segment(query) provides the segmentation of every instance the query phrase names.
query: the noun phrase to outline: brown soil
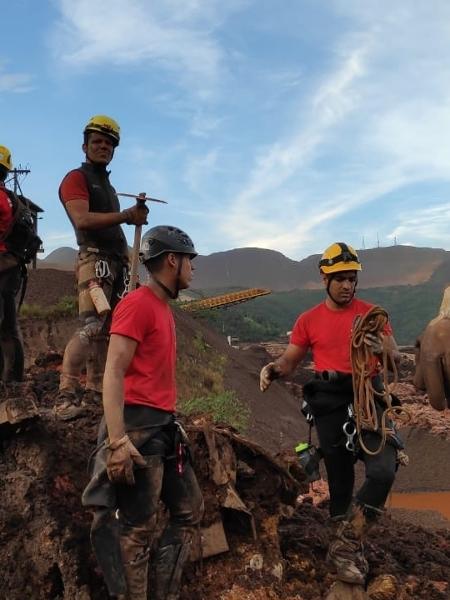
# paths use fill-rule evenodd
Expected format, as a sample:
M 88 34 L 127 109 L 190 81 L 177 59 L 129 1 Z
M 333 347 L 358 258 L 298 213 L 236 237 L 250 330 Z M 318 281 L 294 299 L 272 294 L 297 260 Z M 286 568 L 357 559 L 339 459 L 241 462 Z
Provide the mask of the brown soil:
M 40 269 L 38 270 L 30 270 L 28 274 L 28 282 L 24 301 L 26 304 L 47 307 L 57 304 L 63 296 L 76 296 L 76 282 L 74 272 L 64 271 L 53 269 Z
M 253 515 L 257 538 L 253 537 L 248 519 L 235 515 L 224 519 L 230 552 L 192 563 L 186 572 L 181 600 L 318 600 L 324 597 L 334 580 L 324 561 L 328 539 L 326 495 L 315 505 L 304 495 L 295 503 L 297 492 L 306 493 L 305 485 L 294 483 L 285 468 L 301 480 L 301 475 L 291 457 L 293 444 L 307 437 L 307 428 L 299 411 L 299 383 L 311 374 L 306 369 L 301 371 L 290 385 L 275 381 L 266 395 L 258 391 L 259 370 L 269 357 L 266 348 L 252 347 L 242 351 L 230 348 L 225 341 L 186 314 L 177 314 L 179 349 L 192 361 L 202 360 L 192 349 L 192 341 L 200 332 L 206 345 L 204 360 L 214 351 L 225 356 L 225 386 L 234 391 L 251 409 L 251 421 L 245 439 L 241 440 L 228 430 L 215 429 L 221 447 L 230 446 L 238 468 L 236 489 Z M 52 414 L 59 378 L 58 366 L 61 360 L 60 333 L 47 340 L 47 350 L 29 370 L 29 384 L 33 388 L 41 415 L 39 420 L 3 434 L 3 452 L 0 464 L 0 536 L 1 600 L 106 600 L 107 596 L 102 579 L 92 555 L 89 540 L 90 513 L 81 507 L 80 495 L 87 482 L 86 461 L 96 443 L 97 426 L 101 413 L 100 407 L 91 407 L 85 416 L 73 422 L 58 422 Z M 450 529 L 416 527 L 395 512 L 382 518 L 367 543 L 367 553 L 370 566 L 370 581 L 375 586 L 380 575 L 392 575 L 390 593 L 372 591 L 369 598 L 443 600 L 449 597 L 450 565 Z M 445 458 L 448 454 L 447 436 L 437 437 L 428 423 L 419 420 L 405 432 L 412 466 L 399 472 L 397 488 L 403 490 L 448 489 L 450 474 Z M 206 526 L 222 515 L 223 487 L 216 483 L 202 432 L 203 424 L 189 422 L 194 445 L 195 463 L 206 501 Z M 28 348 L 45 347 L 46 334 L 54 327 L 35 322 L 27 326 Z M 403 388 L 406 396 L 422 407 L 426 401 L 409 388 Z M 254 443 L 281 455 L 275 461 Z M 40 342 L 33 346 L 34 335 Z

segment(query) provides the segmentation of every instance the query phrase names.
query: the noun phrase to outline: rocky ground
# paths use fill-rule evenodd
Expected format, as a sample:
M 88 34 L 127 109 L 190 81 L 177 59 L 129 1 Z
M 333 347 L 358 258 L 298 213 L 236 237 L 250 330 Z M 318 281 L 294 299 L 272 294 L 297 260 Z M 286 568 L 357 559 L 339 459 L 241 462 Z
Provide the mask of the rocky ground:
M 202 418 L 187 420 L 193 443 L 196 468 L 206 500 L 205 531 L 215 524 L 224 528 L 228 550 L 191 563 L 186 573 L 181 600 L 316 600 L 326 598 L 334 580 L 324 560 L 328 541 L 326 484 L 314 484 L 317 493 L 310 494 L 292 454 L 293 444 L 308 435 L 299 413 L 300 383 L 309 375 L 308 368 L 299 372 L 290 385 L 276 382 L 266 396 L 258 392 L 258 372 L 270 355 L 267 348 L 258 347 L 236 350 L 229 348 L 225 341 L 185 314 L 178 314 L 179 350 L 182 354 L 180 394 L 188 395 L 187 374 L 206 389 L 217 389 L 214 373 L 219 363 L 223 366 L 223 385 L 232 390 L 250 407 L 251 417 L 244 439 L 226 427 L 214 426 Z M 85 415 L 73 422 L 59 422 L 53 413 L 59 377 L 61 327 L 51 340 L 52 353 L 40 351 L 54 326 L 34 324 L 26 329 L 36 333 L 39 344 L 30 333 L 27 340 L 30 363 L 27 385 L 32 394 L 40 416 L 26 424 L 1 428 L 0 490 L 1 600 L 107 600 L 107 594 L 89 545 L 90 513 L 80 505 L 80 495 L 88 479 L 87 458 L 95 447 L 97 426 L 101 415 L 100 406 L 90 406 Z M 373 600 L 420 599 L 443 600 L 450 597 L 450 530 L 446 527 L 424 528 L 394 515 L 385 514 L 366 545 L 370 569 L 368 597 Z M 403 477 L 402 490 L 430 489 L 434 479 L 434 489 L 449 489 L 445 462 L 448 455 L 448 423 L 429 409 L 426 398 L 416 393 L 410 381 L 411 357 L 406 354 L 401 386 L 396 390 L 411 410 L 412 420 L 405 432 L 411 443 L 411 455 L 415 462 L 413 474 Z M 431 464 L 441 469 L 424 487 Z M 235 489 L 242 503 L 230 502 L 229 488 Z M 343 598 L 356 597 L 347 589 Z

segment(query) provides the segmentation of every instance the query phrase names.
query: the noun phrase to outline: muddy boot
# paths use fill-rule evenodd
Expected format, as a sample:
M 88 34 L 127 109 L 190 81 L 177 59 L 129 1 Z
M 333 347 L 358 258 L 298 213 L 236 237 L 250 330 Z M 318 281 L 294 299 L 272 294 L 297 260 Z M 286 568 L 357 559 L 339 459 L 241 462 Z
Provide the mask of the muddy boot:
M 87 407 L 102 406 L 102 393 L 97 391 L 93 389 L 86 389 L 83 395 L 81 403 L 82 407 Z
M 127 585 L 127 591 L 126 600 L 147 600 L 148 596 L 148 587 L 149 549 L 150 541 L 148 527 L 144 526 L 140 527 L 136 526 L 128 528 L 122 532 L 120 542 L 123 564 Z
M 55 414 L 58 419 L 65 421 L 73 420 L 81 416 L 86 411 L 85 407 L 81 406 L 79 397 L 76 392 L 71 390 L 60 390 L 59 395 L 58 393 L 55 409 Z
M 333 533 L 327 554 L 327 562 L 335 569 L 337 578 L 342 581 L 351 584 L 364 585 L 368 572 L 368 564 L 364 556 L 364 548 L 361 540 L 365 526 L 365 519 L 361 508 L 353 508 L 348 516 L 335 517 L 332 519 Z
M 39 417 L 39 411 L 37 407 L 37 398 L 30 385 L 26 383 L 12 382 L 2 387 L 2 397 L 7 399 L 0 403 L 0 432 L 2 435 L 8 432 L 19 431 L 21 427 L 27 425 Z
M 184 565 L 189 557 L 191 545 L 192 534 L 189 532 L 184 532 L 178 537 L 181 539 L 167 539 L 165 540 L 163 536 L 155 557 L 155 587 L 154 600 L 178 600 L 181 587 L 181 581 Z

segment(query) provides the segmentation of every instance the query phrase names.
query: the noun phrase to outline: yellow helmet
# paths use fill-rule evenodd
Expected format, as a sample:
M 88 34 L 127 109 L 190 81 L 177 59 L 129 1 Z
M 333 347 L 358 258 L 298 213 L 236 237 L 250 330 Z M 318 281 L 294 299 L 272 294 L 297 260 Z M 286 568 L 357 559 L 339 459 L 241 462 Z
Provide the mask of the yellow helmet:
M 354 248 L 342 242 L 336 242 L 327 248 L 324 252 L 319 263 L 319 267 L 320 271 L 326 274 L 336 273 L 342 271 L 350 271 L 352 270 L 361 271 L 362 267 L 357 254 Z
M 94 115 L 89 121 L 86 126 L 84 130 L 84 134 L 91 132 L 98 132 L 106 135 L 112 138 L 115 147 L 119 145 L 120 139 L 120 128 L 117 122 L 113 119 L 105 115 Z
M 10 151 L 7 147 L 3 146 L 0 145 L 0 165 L 9 171 L 13 168 Z

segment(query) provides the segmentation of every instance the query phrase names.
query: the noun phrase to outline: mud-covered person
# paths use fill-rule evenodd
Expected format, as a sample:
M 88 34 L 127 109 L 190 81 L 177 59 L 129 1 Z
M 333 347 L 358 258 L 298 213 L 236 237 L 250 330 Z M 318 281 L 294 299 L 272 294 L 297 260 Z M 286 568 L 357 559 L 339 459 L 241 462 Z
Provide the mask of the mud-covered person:
M 320 272 L 327 295 L 324 301 L 299 316 L 294 326 L 288 346 L 281 357 L 263 367 L 260 377 L 260 388 L 264 392 L 274 379 L 291 374 L 311 349 L 315 371 L 314 379 L 303 387 L 304 398 L 314 419 L 327 474 L 330 496 L 330 518 L 333 532 L 327 558 L 341 580 L 356 584 L 364 584 L 368 570 L 361 539 L 368 532 L 368 527 L 382 511 L 394 480 L 397 464 L 397 437 L 386 444 L 381 452 L 372 456 L 360 450 L 355 453 L 347 447 L 343 427 L 349 418 L 348 408 L 353 402 L 352 371 L 350 353 L 350 343 L 353 324 L 358 316 L 363 316 L 371 309 L 372 305 L 355 297 L 359 271 L 362 267 L 355 249 L 344 243 L 333 243 L 323 254 L 319 264 Z M 378 372 L 384 343 L 391 351 L 393 360 L 397 362 L 400 357 L 389 322 L 381 335 L 367 334 L 364 340 L 373 355 L 372 385 L 380 391 L 384 388 Z M 365 463 L 365 481 L 353 499 L 354 477 L 354 463 L 359 459 Z M 371 452 L 379 449 L 381 440 L 379 433 L 366 431 L 363 435 L 364 444 Z
M 97 506 L 91 537 L 96 555 L 110 592 L 128 600 L 148 600 L 147 586 L 150 548 L 154 537 L 158 504 L 161 499 L 169 512 L 169 521 L 161 536 L 155 556 L 155 587 L 149 596 L 154 600 L 176 600 L 179 596 L 183 567 L 188 557 L 194 530 L 203 513 L 203 498 L 190 461 L 185 433 L 175 419 L 176 401 L 176 340 L 175 325 L 169 301 L 178 297 L 179 291 L 189 287 L 193 271 L 192 260 L 197 254 L 189 235 L 172 226 L 158 226 L 149 230 L 142 239 L 141 259 L 150 276 L 147 282 L 121 300 L 113 313 L 103 387 L 103 402 L 106 427 L 105 456 L 107 473 L 114 490 L 115 503 L 108 502 L 108 495 L 99 498 L 95 491 L 95 474 L 83 497 L 83 504 Z M 120 539 L 120 553 L 111 542 L 107 532 L 111 530 L 111 514 L 118 514 L 118 535 Z M 96 468 L 102 468 L 102 459 L 99 455 Z
M 22 340 L 17 318 L 16 297 L 20 289 L 22 281 L 21 266 L 17 255 L 8 243 L 7 238 L 13 224 L 13 203 L 5 186 L 5 180 L 12 167 L 11 152 L 4 146 L 0 146 L 0 379 L 5 382 L 10 381 L 19 382 L 23 380 L 24 364 L 24 354 Z
M 120 141 L 120 128 L 115 120 L 105 115 L 97 115 L 91 118 L 84 129 L 82 149 L 85 155 L 85 160 L 80 167 L 67 173 L 59 187 L 59 197 L 74 228 L 79 249 L 76 272 L 78 287 L 80 327 L 69 341 L 65 349 L 60 382 L 60 390 L 56 410 L 58 416 L 62 419 L 71 419 L 82 413 L 82 405 L 94 401 L 100 401 L 110 319 L 110 313 L 99 315 L 93 303 L 88 284 L 97 283 L 101 288 L 112 310 L 123 294 L 128 276 L 128 246 L 121 224 L 138 225 L 146 224 L 147 208 L 139 204 L 121 211 L 118 198 L 109 178 L 108 166 Z M 80 393 L 80 374 L 86 366 L 86 381 L 84 398 Z

